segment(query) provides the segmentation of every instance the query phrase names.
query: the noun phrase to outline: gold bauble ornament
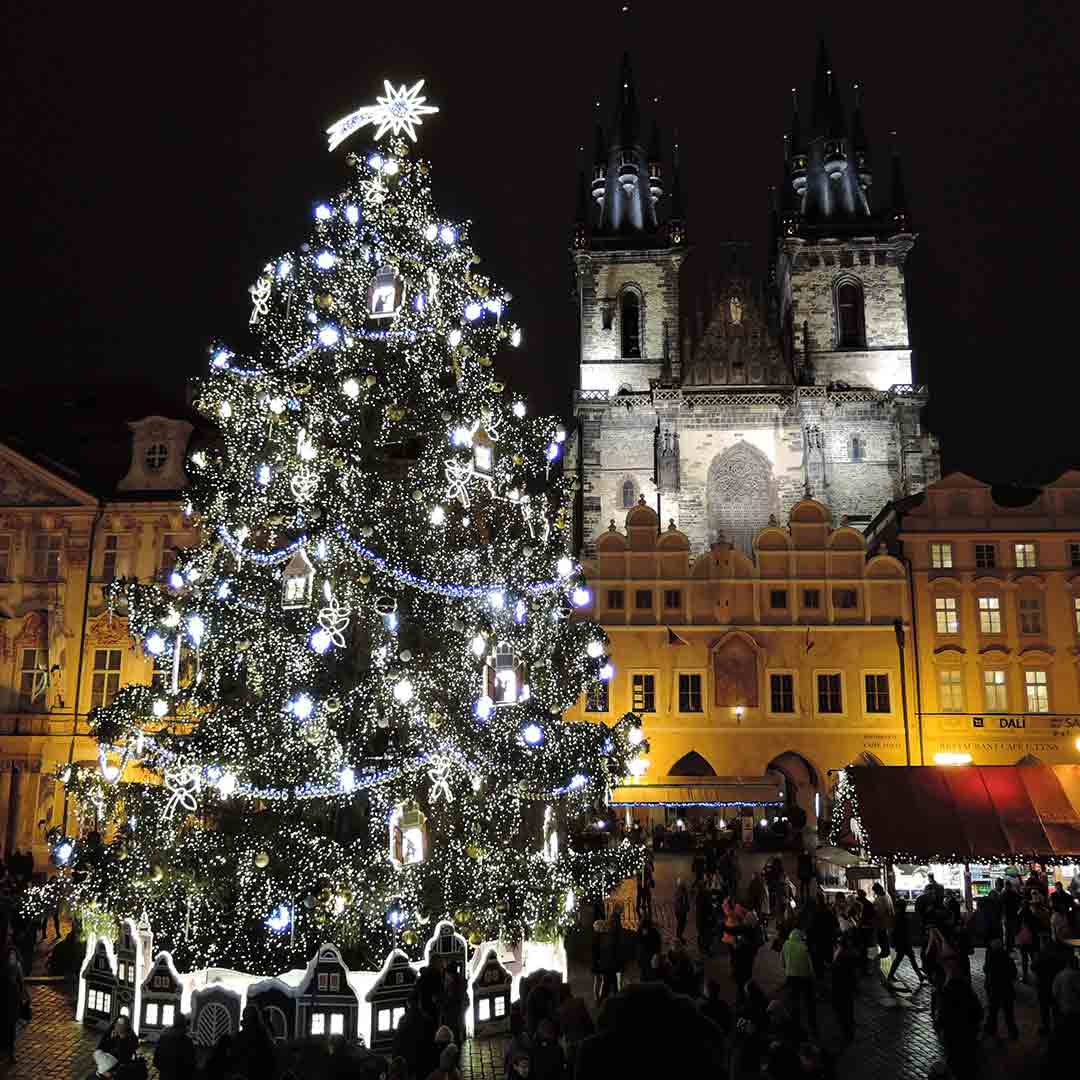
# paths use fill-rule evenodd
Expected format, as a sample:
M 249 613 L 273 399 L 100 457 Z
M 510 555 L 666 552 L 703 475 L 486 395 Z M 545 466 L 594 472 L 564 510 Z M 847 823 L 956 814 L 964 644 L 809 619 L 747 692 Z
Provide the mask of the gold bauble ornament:
M 150 880 L 154 882 L 160 882 L 165 876 L 164 868 L 159 864 L 154 864 L 151 869 L 150 874 Z
M 359 580 L 362 585 L 366 585 L 369 584 L 371 579 L 369 574 L 363 573 L 359 575 Z
M 490 390 L 494 393 L 501 393 L 505 388 L 505 384 L 499 381 L 495 381 L 490 384 Z
M 268 852 L 264 851 L 259 851 L 254 857 L 254 865 L 260 869 L 264 869 L 268 867 L 270 863 L 270 856 Z
M 496 911 L 500 913 L 506 913 L 509 906 L 506 901 L 501 900 L 496 903 Z
M 478 859 L 481 857 L 481 850 L 476 844 L 469 844 L 466 849 L 466 853 L 469 858 Z
M 428 175 L 430 169 L 427 163 L 422 160 L 418 165 L 418 170 L 421 175 Z
M 521 454 L 515 453 L 512 457 L 513 464 L 519 466 L 523 464 L 524 460 L 523 456 Z
M 374 374 L 369 374 L 365 376 L 364 383 L 365 387 L 371 388 L 376 385 L 377 379 Z
M 483 943 L 483 934 L 477 929 L 469 932 L 468 939 L 469 943 L 475 947 Z
M 402 937 L 402 942 L 407 946 L 412 947 L 419 943 L 419 936 L 415 930 L 410 929 L 403 932 Z
M 293 392 L 299 396 L 304 396 L 310 393 L 311 389 L 311 385 L 310 381 L 305 383 L 297 383 L 293 385 Z
M 492 361 L 490 356 L 483 355 L 478 358 L 478 362 L 481 367 L 488 367 L 492 365 Z
M 431 727 L 436 730 L 440 729 L 444 722 L 444 717 L 437 711 L 433 711 L 428 718 L 428 722 Z
M 334 299 L 329 293 L 316 294 L 315 301 L 315 306 L 319 309 L 325 311 L 331 311 L 334 307 Z
M 471 919 L 472 916 L 470 911 L 466 909 L 460 909 L 454 913 L 454 919 L 455 923 L 463 925 L 468 923 Z

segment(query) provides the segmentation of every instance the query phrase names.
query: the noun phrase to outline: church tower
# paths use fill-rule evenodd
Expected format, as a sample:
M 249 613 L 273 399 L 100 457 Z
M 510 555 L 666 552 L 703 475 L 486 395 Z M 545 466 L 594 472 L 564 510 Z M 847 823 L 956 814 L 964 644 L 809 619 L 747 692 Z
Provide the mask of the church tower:
M 678 379 L 680 321 L 679 276 L 687 241 L 677 151 L 673 152 L 669 191 L 666 177 L 667 165 L 658 126 L 653 119 L 646 141 L 630 58 L 624 54 L 617 81 L 614 116 L 608 134 L 597 125 L 591 184 L 579 176 L 578 203 L 572 246 L 580 335 L 580 359 L 578 389 L 579 440 L 576 449 L 580 461 L 590 463 L 583 476 L 581 532 L 587 538 L 599 531 L 601 505 L 634 505 L 640 493 L 655 498 L 656 418 L 649 409 L 634 411 L 633 404 L 648 405 L 652 385 Z M 627 405 L 617 459 L 602 446 L 600 417 L 617 397 Z M 597 404 L 596 416 L 590 415 L 589 402 Z

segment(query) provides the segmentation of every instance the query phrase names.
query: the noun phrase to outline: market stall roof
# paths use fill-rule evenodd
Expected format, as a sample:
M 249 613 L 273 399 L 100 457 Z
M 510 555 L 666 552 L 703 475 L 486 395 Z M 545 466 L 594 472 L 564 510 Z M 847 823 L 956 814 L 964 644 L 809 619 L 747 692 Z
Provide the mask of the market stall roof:
M 612 793 L 611 806 L 711 806 L 718 807 L 747 805 L 780 806 L 784 804 L 784 793 L 780 781 L 769 777 L 742 778 L 738 777 L 712 777 L 706 782 L 687 782 L 664 784 L 632 784 L 615 788 Z
M 978 765 L 891 767 L 853 766 L 845 770 L 845 777 L 852 786 L 867 845 L 874 856 L 894 855 L 922 859 L 937 857 L 939 861 L 966 862 L 1021 856 L 1056 858 L 1080 855 L 1080 765 L 982 766 Z

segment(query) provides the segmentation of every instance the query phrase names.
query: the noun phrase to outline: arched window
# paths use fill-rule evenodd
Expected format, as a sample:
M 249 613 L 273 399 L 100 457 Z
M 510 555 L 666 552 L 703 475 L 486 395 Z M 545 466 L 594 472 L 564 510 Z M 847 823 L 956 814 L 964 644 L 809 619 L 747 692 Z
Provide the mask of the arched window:
M 859 435 L 852 435 L 851 440 L 851 461 L 856 462 L 863 461 L 865 456 L 865 447 L 863 437 Z
M 630 288 L 623 290 L 620 303 L 621 357 L 626 358 L 641 358 L 640 323 L 640 298 L 637 292 Z
M 634 483 L 632 479 L 627 479 L 623 482 L 621 491 L 622 497 L 622 507 L 625 509 L 632 509 L 636 504 L 636 492 Z
M 835 292 L 837 323 L 837 342 L 839 348 L 861 348 L 865 346 L 863 298 L 861 287 L 855 281 L 845 280 L 838 285 Z

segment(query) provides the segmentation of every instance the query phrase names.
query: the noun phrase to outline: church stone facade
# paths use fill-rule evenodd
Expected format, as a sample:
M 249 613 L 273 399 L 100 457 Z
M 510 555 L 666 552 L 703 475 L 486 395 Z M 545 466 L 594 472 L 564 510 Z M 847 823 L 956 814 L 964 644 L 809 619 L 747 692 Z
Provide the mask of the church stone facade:
M 894 155 L 889 205 L 879 210 L 872 199 L 874 179 L 857 87 L 852 101 L 844 101 L 822 47 L 819 53 L 810 116 L 802 118 L 796 97 L 783 179 L 770 216 L 769 277 L 755 279 L 748 244 L 729 244 L 707 254 L 709 285 L 703 298 L 689 303 L 682 272 L 688 241 L 676 150 L 669 189 L 658 131 L 646 142 L 629 59 L 623 60 L 611 133 L 598 132 L 592 185 L 582 177 L 572 250 L 580 318 L 580 377 L 575 399 L 577 430 L 570 461 L 581 479 L 578 538 L 588 552 L 598 534 L 642 499 L 689 537 L 693 550 L 702 551 L 722 536 L 750 555 L 756 532 L 807 496 L 827 502 L 840 522 L 865 523 L 888 501 L 922 489 L 939 477 L 937 445 L 920 424 L 926 389 L 913 384 L 905 291 L 905 265 L 916 238 L 910 224 L 899 161 Z

